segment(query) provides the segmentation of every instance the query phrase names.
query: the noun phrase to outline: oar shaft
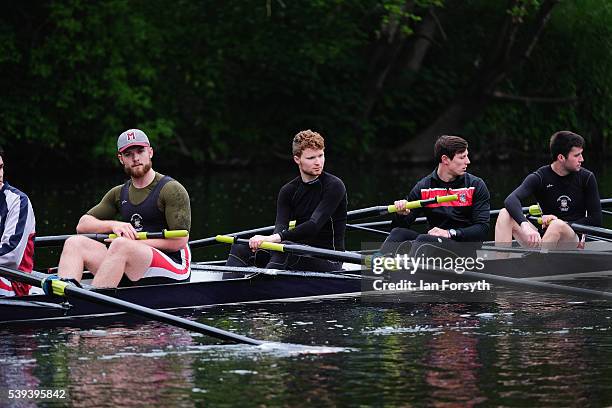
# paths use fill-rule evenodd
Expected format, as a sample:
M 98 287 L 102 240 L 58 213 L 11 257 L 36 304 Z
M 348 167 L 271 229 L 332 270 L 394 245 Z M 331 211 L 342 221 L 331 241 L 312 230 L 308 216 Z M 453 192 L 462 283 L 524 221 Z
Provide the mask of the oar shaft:
M 421 208 L 427 205 L 433 204 L 437 204 L 455 201 L 458 200 L 458 196 L 455 193 L 454 195 L 438 196 L 428 199 L 412 201 L 406 203 L 405 208 L 408 209 L 412 209 Z M 388 213 L 394 213 L 398 211 L 395 205 L 388 205 Z
M 389 214 L 389 206 L 374 206 L 361 209 L 352 210 L 347 212 L 347 221 Z M 232 236 L 241 237 L 257 234 L 266 234 L 271 232 L 274 230 L 274 226 L 268 226 L 227 234 Z M 216 236 L 203 239 L 195 240 L 189 242 L 190 248 L 196 248 L 217 244 Z M 390 221 L 381 221 L 382 224 L 366 223 L 351 224 L 357 227 L 367 227 L 385 225 L 390 224 Z M 427 221 L 426 217 L 418 217 L 412 224 L 419 224 Z M 500 213 L 501 209 L 490 210 L 490 216 L 496 216 Z M 602 205 L 612 204 L 612 199 L 602 199 L 601 201 Z M 524 213 L 529 211 L 537 205 L 521 208 Z
M 270 250 L 272 251 L 314 256 L 334 261 L 357 263 L 361 263 L 365 261 L 366 257 L 362 255 L 354 253 L 320 248 L 297 244 L 286 244 L 267 242 L 263 242 L 260 247 L 262 249 Z M 245 245 L 249 245 L 249 240 L 226 236 L 219 235 L 216 238 L 218 242 L 233 244 L 233 243 Z
M 600 227 L 596 227 L 575 223 L 570 223 L 570 225 L 575 232 L 580 233 L 584 233 L 598 236 L 606 238 L 612 238 L 612 230 Z
M 350 224 L 346 224 L 346 228 L 353 230 L 358 230 L 372 233 L 376 234 L 385 235 L 385 236 L 389 235 L 389 232 L 371 228 L 365 226 L 359 225 Z
M 107 239 L 113 239 L 118 238 L 116 234 L 91 233 L 89 234 L 79 234 L 65 235 L 49 236 L 35 237 L 35 244 L 40 247 L 51 246 L 62 243 L 71 237 L 76 236 L 82 236 L 99 241 L 103 241 Z M 137 232 L 137 239 L 141 240 L 146 239 L 156 239 L 163 238 L 167 239 L 183 237 L 187 237 L 189 234 L 187 230 L 165 230 L 157 232 Z
M 215 337 L 224 340 L 255 345 L 263 344 L 263 342 L 219 329 L 153 309 L 148 308 L 100 293 L 81 288 L 60 280 L 55 280 L 51 282 L 53 294 L 66 296 L 68 298 L 76 298 L 105 305 L 123 311 L 136 314 L 179 327 Z M 40 273 L 31 274 L 5 267 L 0 266 L 0 276 L 4 277 L 10 280 L 16 281 L 28 284 L 33 286 L 42 287 L 43 280 L 39 278 Z
M 590 289 L 574 287 L 533 280 L 526 280 L 523 278 L 516 278 L 505 276 L 495 275 L 473 271 L 465 271 L 460 275 L 456 272 L 452 270 L 436 270 L 432 271 L 439 274 L 461 276 L 476 280 L 485 280 L 492 283 L 496 283 L 511 286 L 516 286 L 549 291 L 553 291 L 557 293 L 598 298 L 612 300 L 612 293 Z
M 262 227 L 243 231 L 234 233 L 229 235 L 240 237 L 247 235 L 262 234 L 270 232 L 274 230 L 274 226 L 268 226 L 266 227 Z M 210 237 L 208 238 L 190 241 L 189 244 L 191 248 L 196 248 L 210 245 L 218 243 L 215 237 Z
M 113 307 L 126 312 L 135 314 L 172 325 L 185 329 L 201 333 L 223 340 L 254 345 L 261 345 L 263 342 L 240 335 L 232 333 L 210 326 L 194 321 L 189 320 L 163 312 L 153 309 L 148 308 L 99 293 L 76 287 L 72 285 L 67 285 L 64 290 L 67 297 L 71 297 L 93 302 Z

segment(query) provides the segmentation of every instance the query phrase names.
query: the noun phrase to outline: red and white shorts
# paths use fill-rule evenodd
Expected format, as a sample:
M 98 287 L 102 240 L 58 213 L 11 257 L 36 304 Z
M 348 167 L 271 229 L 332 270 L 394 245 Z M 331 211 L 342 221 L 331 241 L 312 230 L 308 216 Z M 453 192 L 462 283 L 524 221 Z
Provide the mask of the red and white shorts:
M 190 275 L 191 257 L 189 246 L 187 245 L 180 250 L 180 262 L 171 258 L 163 252 L 155 248 L 151 248 L 153 256 L 149 267 L 145 272 L 143 278 L 160 277 L 164 277 L 180 281 L 189 279 Z

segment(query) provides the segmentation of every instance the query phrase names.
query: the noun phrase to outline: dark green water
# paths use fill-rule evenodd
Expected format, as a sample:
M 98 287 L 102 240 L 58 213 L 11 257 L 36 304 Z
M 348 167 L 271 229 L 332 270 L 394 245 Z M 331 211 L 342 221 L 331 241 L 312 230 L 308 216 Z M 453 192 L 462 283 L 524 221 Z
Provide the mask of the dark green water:
M 264 340 L 294 344 L 257 347 L 219 344 L 214 340 L 160 324 L 137 321 L 106 322 L 91 320 L 73 327 L 0 327 L 0 406 L 371 406 L 606 406 L 612 403 L 612 304 L 604 302 L 581 302 L 563 296 L 507 291 L 493 303 L 440 303 L 374 304 L 352 299 L 210 307 L 186 315 L 201 322 Z M 193 212 L 193 239 L 274 223 L 275 196 L 281 185 L 296 174 L 292 166 L 262 171 L 206 171 L 195 168 L 181 175 L 172 173 L 191 193 Z M 119 175 L 78 181 L 76 177 L 24 178 L 13 183 L 30 194 L 37 215 L 39 235 L 71 233 L 80 215 L 95 203 L 109 187 L 123 180 Z M 328 170 L 342 177 L 348 188 L 350 209 L 389 203 L 405 194 L 429 168 L 384 168 L 379 164 L 334 166 L 328 157 Z M 493 164 L 470 169 L 487 181 L 492 194 L 492 207 L 498 208 L 506 195 L 534 165 L 509 167 Z M 7 389 L 49 389 L 65 389 L 68 398 L 51 402 L 7 400 Z M 608 168 L 586 166 L 596 171 L 602 196 L 612 195 Z M 39 251 L 39 267 L 51 265 L 58 253 Z M 351 248 L 357 248 L 368 235 L 350 235 Z M 195 252 L 196 258 L 202 259 L 208 251 Z M 224 248 L 213 251 L 220 256 Z

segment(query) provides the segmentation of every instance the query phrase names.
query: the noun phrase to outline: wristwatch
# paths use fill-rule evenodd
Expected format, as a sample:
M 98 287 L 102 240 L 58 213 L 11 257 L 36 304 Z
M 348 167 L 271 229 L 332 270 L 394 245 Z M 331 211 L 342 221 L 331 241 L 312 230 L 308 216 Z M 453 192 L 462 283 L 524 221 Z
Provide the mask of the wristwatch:
M 449 238 L 451 239 L 455 239 L 457 235 L 457 231 L 454 229 L 450 229 L 448 230 L 449 234 Z

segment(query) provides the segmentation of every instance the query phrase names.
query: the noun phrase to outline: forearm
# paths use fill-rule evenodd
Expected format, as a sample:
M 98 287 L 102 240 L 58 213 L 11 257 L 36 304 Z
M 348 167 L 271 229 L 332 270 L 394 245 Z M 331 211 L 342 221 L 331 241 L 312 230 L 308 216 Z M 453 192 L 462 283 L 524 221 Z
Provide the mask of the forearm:
M 84 214 L 80 219 L 78 223 L 76 228 L 76 232 L 80 234 L 85 233 L 110 233 L 113 231 L 113 227 L 119 223 L 119 221 L 111 220 L 101 220 L 88 214 Z
M 288 229 L 275 234 L 280 236 L 282 240 L 287 241 L 301 241 L 309 239 L 313 237 L 317 234 L 320 229 L 317 227 L 316 223 L 311 220 L 299 225 L 295 228 L 290 230 Z
M 526 177 L 526 179 L 504 200 L 504 206 L 510 215 L 519 225 L 527 220 L 522 210 L 522 202 L 531 196 L 537 190 L 541 180 L 533 173 Z

